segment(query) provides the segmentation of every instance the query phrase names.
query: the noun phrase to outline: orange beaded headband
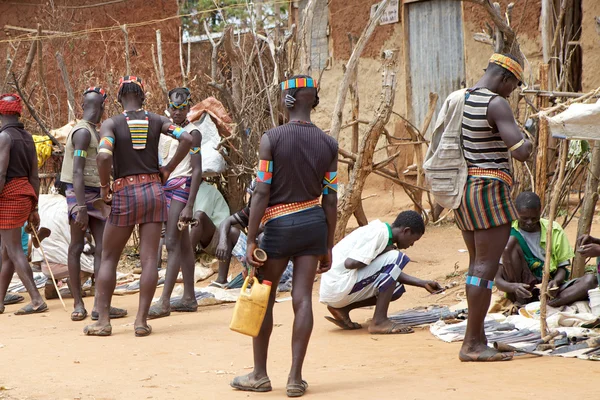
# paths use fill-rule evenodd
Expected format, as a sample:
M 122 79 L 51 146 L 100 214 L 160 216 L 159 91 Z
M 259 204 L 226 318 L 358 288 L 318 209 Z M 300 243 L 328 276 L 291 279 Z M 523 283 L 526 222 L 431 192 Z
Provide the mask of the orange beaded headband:
M 498 65 L 511 72 L 520 82 L 524 82 L 524 76 L 523 67 L 516 61 L 511 58 L 501 54 L 496 53 L 490 58 L 489 62 Z

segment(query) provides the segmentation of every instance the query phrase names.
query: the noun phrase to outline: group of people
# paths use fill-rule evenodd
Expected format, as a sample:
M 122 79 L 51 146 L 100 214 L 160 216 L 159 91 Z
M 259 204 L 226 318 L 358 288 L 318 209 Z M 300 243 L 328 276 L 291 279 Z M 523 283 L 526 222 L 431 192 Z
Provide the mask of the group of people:
M 111 306 L 117 263 L 135 225 L 140 225 L 141 278 L 139 307 L 134 325 L 135 336 L 148 336 L 152 331 L 147 319 L 168 316 L 171 311 L 194 311 L 198 308 L 194 291 L 194 248 L 198 245 L 221 260 L 216 286 L 225 286 L 231 253 L 243 249 L 250 274 L 276 284 L 293 260 L 293 307 L 292 364 L 286 388 L 289 397 L 302 396 L 309 387 L 301 372 L 313 326 L 312 289 L 316 274 L 321 274 L 320 300 L 332 315 L 326 319 L 344 330 L 362 328 L 349 317 L 355 308 L 376 306 L 368 331 L 373 334 L 409 334 L 413 330 L 388 319 L 388 306 L 405 292 L 405 285 L 421 287 L 433 294 L 443 289 L 437 282 L 418 279 L 403 272 L 410 259 L 400 249 L 410 248 L 426 232 L 423 218 L 414 211 L 402 211 L 391 225 L 377 220 L 355 230 L 334 246 L 334 235 L 337 217 L 337 166 L 338 143 L 311 122 L 311 110 L 319 104 L 317 84 L 310 76 L 295 76 L 281 83 L 281 100 L 290 122 L 265 132 L 260 141 L 256 178 L 251 187 L 251 204 L 217 225 L 208 211 L 193 208 L 202 183 L 201 131 L 187 120 L 192 93 L 184 87 L 171 90 L 168 100 L 170 119 L 144 110 L 145 86 L 139 77 L 125 76 L 120 81 L 117 97 L 124 111 L 104 121 L 97 132 L 107 95 L 102 88 L 92 87 L 83 92 L 83 118 L 72 130 L 67 140 L 61 179 L 66 182 L 72 240 L 69 250 L 70 289 L 74 299 L 73 320 L 84 320 L 87 314 L 80 291 L 79 261 L 87 229 L 96 243 L 95 261 L 96 293 L 92 317 L 96 322 L 83 328 L 86 335 L 107 336 L 113 331 L 109 320 L 124 316 L 128 312 Z M 459 102 L 464 109 L 460 122 L 463 153 L 469 169 L 460 205 L 455 211 L 456 220 L 471 257 L 466 281 L 469 312 L 466 334 L 459 356 L 462 361 L 505 361 L 513 356 L 488 347 L 483 326 L 494 283 L 516 300 L 533 298 L 533 287 L 541 277 L 539 266 L 544 263 L 545 231 L 554 230 L 551 265 L 554 306 L 579 299 L 591 284 L 598 284 L 588 277 L 568 283 L 567 265 L 573 254 L 560 227 L 551 227 L 540 216 L 540 200 L 532 193 L 520 194 L 515 208 L 510 196 L 511 157 L 523 162 L 531 155 L 532 143 L 522 135 L 506 99 L 523 81 L 522 62 L 509 55 L 494 54 L 482 78 L 462 95 L 448 97 L 451 103 Z M 16 94 L 0 96 L 0 213 L 0 232 L 2 244 L 1 300 L 15 269 L 30 294 L 32 302 L 19 312 L 28 314 L 45 311 L 47 306 L 35 288 L 30 269 L 20 247 L 20 229 L 26 221 L 32 231 L 40 226 L 36 206 L 39 190 L 35 152 L 31 138 L 18 121 L 22 104 Z M 254 368 L 250 374 L 236 377 L 230 385 L 239 390 L 263 392 L 272 390 L 266 367 L 276 291 L 272 290 L 261 331 L 253 340 Z M 168 253 L 165 287 L 157 304 L 150 304 L 156 288 L 161 231 L 166 221 L 165 241 Z M 183 276 L 184 294 L 180 302 L 171 305 L 170 297 L 180 268 Z M 600 248 L 600 241 L 586 236 L 579 250 L 590 256 Z M 259 247 L 269 255 L 265 262 L 256 258 L 253 251 Z M 111 210 L 107 219 L 99 210 L 109 203 Z

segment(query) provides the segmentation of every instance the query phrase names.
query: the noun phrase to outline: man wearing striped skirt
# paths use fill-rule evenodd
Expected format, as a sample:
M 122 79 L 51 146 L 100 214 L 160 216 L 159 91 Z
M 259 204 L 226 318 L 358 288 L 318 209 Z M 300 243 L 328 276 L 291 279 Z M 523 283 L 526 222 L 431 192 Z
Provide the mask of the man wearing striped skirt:
M 460 206 L 455 212 L 456 222 L 461 231 L 469 252 L 469 268 L 466 285 L 469 314 L 464 341 L 458 357 L 463 361 L 503 361 L 512 359 L 512 353 L 500 353 L 488 347 L 484 329 L 484 321 L 490 303 L 493 281 L 498 269 L 499 261 L 510 235 L 511 224 L 518 216 L 510 195 L 510 188 L 512 184 L 511 165 L 511 156 L 520 161 L 527 161 L 533 148 L 531 142 L 524 137 L 516 123 L 507 98 L 523 81 L 523 64 L 511 55 L 493 54 L 484 75 L 475 85 L 466 91 L 462 127 L 463 151 L 468 167 L 468 176 Z

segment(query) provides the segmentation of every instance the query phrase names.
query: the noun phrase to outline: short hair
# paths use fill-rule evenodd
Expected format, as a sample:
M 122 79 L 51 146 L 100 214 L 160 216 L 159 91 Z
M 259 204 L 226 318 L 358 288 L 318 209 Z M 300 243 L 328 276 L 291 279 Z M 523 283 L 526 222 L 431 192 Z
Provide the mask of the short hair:
M 178 99 L 182 99 L 182 102 L 186 100 L 190 100 L 191 102 L 191 94 L 188 88 L 180 87 L 173 89 L 169 92 L 169 102 L 174 94 L 175 99 L 180 100 Z
M 526 191 L 519 194 L 516 199 L 516 206 L 518 210 L 527 210 L 525 209 L 533 210 L 537 210 L 541 209 L 541 201 L 539 196 L 533 192 L 529 191 Z
M 145 95 L 144 91 L 141 86 L 136 83 L 130 82 L 129 83 L 125 83 L 119 88 L 118 95 L 118 100 L 121 101 L 123 95 L 130 94 L 134 94 L 138 96 L 142 101 L 145 97 Z
M 419 213 L 410 210 L 399 213 L 392 225 L 392 227 L 406 227 L 410 228 L 413 233 L 421 234 L 421 235 L 425 233 L 425 224 L 422 217 Z

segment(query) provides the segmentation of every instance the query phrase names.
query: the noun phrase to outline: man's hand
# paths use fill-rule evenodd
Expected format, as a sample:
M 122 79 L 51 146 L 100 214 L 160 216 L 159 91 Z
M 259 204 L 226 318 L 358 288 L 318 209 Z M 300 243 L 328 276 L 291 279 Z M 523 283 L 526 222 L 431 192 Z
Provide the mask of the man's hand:
M 38 228 L 39 230 L 40 221 L 40 217 L 38 213 L 38 211 L 32 211 L 29 216 L 28 221 L 28 225 L 32 231 L 32 233 L 34 229 L 37 233 Z
M 595 257 L 600 256 L 600 246 L 599 244 L 591 243 L 587 243 L 589 244 L 585 244 L 578 247 L 577 252 L 581 254 L 582 256 L 587 257 Z
M 264 263 L 259 261 L 254 258 L 254 251 L 258 246 L 256 242 L 247 243 L 247 245 L 246 262 L 252 266 L 254 271 L 255 268 L 260 268 Z M 255 273 L 251 272 L 250 276 L 253 277 Z
M 110 185 L 103 187 L 101 187 L 101 197 L 103 201 L 107 204 L 110 204 L 112 200 L 112 190 L 110 189 Z
M 226 237 L 221 237 L 219 241 L 219 243 L 215 252 L 215 255 L 219 261 L 225 261 L 227 258 L 230 252 L 228 244 L 227 239 Z
M 591 244 L 594 243 L 593 237 L 589 235 L 585 234 L 579 237 L 576 242 L 576 248 L 580 247 L 587 244 Z
M 78 208 L 78 209 L 77 215 L 76 213 L 75 225 L 81 229 L 82 231 L 86 231 L 88 226 L 89 218 L 87 212 L 87 208 L 85 207 L 86 206 Z
M 187 223 L 193 219 L 193 205 L 191 204 L 187 204 L 180 213 L 179 220 Z
M 319 264 L 317 270 L 317 274 L 321 274 L 326 272 L 331 268 L 332 256 L 332 251 L 330 248 L 326 254 L 319 257 Z
M 435 281 L 426 281 L 425 284 L 424 288 L 431 294 L 438 292 L 443 289 L 439 283 Z
M 165 166 L 159 168 L 160 173 L 159 171 L 161 181 L 163 185 L 167 182 L 169 178 L 172 171 L 170 170 Z
M 522 283 L 516 283 L 512 285 L 513 293 L 520 298 L 531 298 L 532 294 L 529 290 L 529 285 Z

